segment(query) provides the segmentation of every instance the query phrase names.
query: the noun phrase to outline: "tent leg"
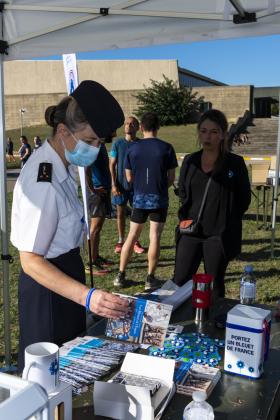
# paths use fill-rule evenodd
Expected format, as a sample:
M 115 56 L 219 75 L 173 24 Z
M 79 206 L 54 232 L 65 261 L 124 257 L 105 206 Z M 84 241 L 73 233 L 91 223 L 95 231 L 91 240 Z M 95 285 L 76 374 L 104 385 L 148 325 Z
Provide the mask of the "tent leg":
M 273 190 L 273 201 L 272 222 L 272 226 L 271 231 L 272 229 L 271 238 L 271 258 L 274 258 L 275 254 L 274 249 L 275 251 L 275 238 L 277 209 L 278 195 L 279 172 L 280 158 L 280 115 L 278 115 L 278 128 L 277 149 L 276 158 L 275 179 L 275 184 Z M 279 91 L 279 104 L 280 102 L 280 89 Z
M 0 88 L 1 92 L 0 101 L 0 195 L 0 201 L 1 239 L 2 255 L 1 253 L 2 267 L 3 293 L 4 323 L 4 332 L 5 354 L 5 363 L 6 367 L 5 370 L 8 370 L 11 363 L 11 345 L 10 322 L 10 312 L 9 289 L 9 243 L 7 227 L 8 225 L 7 192 L 6 169 L 6 150 L 5 129 L 4 106 L 4 88 L 3 79 L 4 81 L 3 72 L 3 58 L 0 54 Z

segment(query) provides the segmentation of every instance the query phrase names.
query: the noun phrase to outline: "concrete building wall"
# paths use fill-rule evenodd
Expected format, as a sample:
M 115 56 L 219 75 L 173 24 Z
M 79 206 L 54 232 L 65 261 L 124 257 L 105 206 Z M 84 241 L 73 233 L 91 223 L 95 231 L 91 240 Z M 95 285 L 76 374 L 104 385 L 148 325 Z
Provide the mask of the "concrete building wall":
M 218 109 L 224 112 L 228 119 L 235 119 L 238 117 L 243 115 L 246 110 L 251 110 L 252 103 L 251 92 L 251 86 L 217 86 L 213 87 L 196 87 L 192 90 L 198 92 L 198 96 L 204 96 L 204 100 L 212 103 L 212 108 Z
M 45 124 L 44 114 L 46 109 L 48 106 L 57 104 L 65 95 L 65 93 L 55 93 L 51 94 L 43 94 L 21 95 L 5 95 L 5 124 L 7 130 L 17 128 L 19 128 L 21 123 L 19 110 L 23 108 L 27 110 L 23 115 L 23 125 L 26 126 L 41 125 Z M 119 102 L 123 109 L 126 116 L 130 115 L 134 115 L 134 111 L 137 107 L 137 102 L 134 95 L 139 91 L 133 90 L 131 91 L 116 91 L 112 93 Z
M 9 61 L 4 63 L 4 81 L 5 79 L 4 91 L 5 95 L 20 95 L 66 93 L 66 85 L 65 81 L 62 61 Z
M 179 78 L 178 73 L 178 66 L 176 60 L 106 60 L 102 61 L 82 60 L 77 62 L 80 81 L 87 79 L 95 80 L 102 84 L 110 91 L 129 91 L 138 89 L 142 89 L 151 85 L 151 80 L 163 81 L 163 74 L 178 83 Z M 66 86 L 62 61 L 12 61 L 4 63 L 5 91 L 5 95 L 22 95 L 37 94 L 66 93 Z
M 5 95 L 5 108 L 6 114 L 5 118 L 6 124 L 6 129 L 11 129 L 20 127 L 20 115 L 19 110 L 24 107 L 27 111 L 23 114 L 23 122 L 25 126 L 40 125 L 45 123 L 44 117 L 44 113 L 47 106 L 56 104 L 61 98 L 65 96 L 65 93 L 54 93 L 50 94 L 14 95 Z M 197 87 L 193 88 L 193 92 L 198 92 L 198 96 L 204 96 L 205 101 L 212 102 L 212 107 L 223 111 L 231 123 L 248 109 L 250 109 L 250 86 L 227 86 L 225 87 Z M 119 102 L 123 109 L 126 116 L 133 114 L 137 107 L 137 101 L 134 96 L 140 90 L 121 90 L 111 92 Z
M 111 91 L 126 91 L 139 90 L 151 86 L 151 80 L 163 81 L 163 75 L 176 82 L 179 83 L 178 68 L 177 60 L 109 60 L 107 61 L 79 61 L 78 68 L 80 80 L 91 79 L 98 81 Z
M 254 90 L 254 98 L 271 97 L 278 100 L 279 98 L 279 87 L 255 87 Z
M 21 126 L 20 113 L 20 109 L 24 108 L 26 111 L 23 115 L 23 126 L 30 126 L 41 125 L 46 124 L 44 117 L 45 111 L 48 106 L 57 104 L 59 100 L 65 96 L 65 93 L 61 94 L 48 94 L 14 95 L 5 95 L 5 126 L 7 130 L 18 128 Z

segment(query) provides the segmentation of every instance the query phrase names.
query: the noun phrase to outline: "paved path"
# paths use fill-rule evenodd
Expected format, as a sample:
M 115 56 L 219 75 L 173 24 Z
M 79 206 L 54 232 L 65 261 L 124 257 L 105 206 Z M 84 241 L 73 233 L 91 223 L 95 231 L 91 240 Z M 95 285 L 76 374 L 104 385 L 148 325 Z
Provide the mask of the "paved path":
M 12 192 L 16 181 L 18 176 L 19 176 L 20 170 L 21 169 L 8 169 L 7 172 L 7 190 L 8 192 Z

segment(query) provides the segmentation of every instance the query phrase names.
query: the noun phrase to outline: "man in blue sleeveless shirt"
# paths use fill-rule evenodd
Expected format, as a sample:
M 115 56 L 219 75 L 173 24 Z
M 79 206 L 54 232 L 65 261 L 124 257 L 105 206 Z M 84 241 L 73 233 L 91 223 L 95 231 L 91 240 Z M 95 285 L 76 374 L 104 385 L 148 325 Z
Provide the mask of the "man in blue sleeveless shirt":
M 127 210 L 127 205 L 128 201 L 132 206 L 133 192 L 133 186 L 126 180 L 124 165 L 127 151 L 130 144 L 132 142 L 138 141 L 136 134 L 139 129 L 139 122 L 135 117 L 130 116 L 125 119 L 124 127 L 125 137 L 117 139 L 112 146 L 110 154 L 110 170 L 112 178 L 112 204 L 116 206 L 117 210 L 117 225 L 119 238 L 117 243 L 115 246 L 115 253 L 120 253 L 125 239 L 125 226 Z M 143 249 L 138 240 L 134 245 L 134 252 L 141 254 L 144 252 L 144 247 Z

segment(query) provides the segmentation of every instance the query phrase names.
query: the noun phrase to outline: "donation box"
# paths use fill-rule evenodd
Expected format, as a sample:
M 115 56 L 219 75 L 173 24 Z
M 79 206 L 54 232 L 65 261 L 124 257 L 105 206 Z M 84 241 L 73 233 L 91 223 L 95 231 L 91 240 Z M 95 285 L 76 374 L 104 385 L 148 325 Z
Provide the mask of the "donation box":
M 271 317 L 271 311 L 247 305 L 238 304 L 229 311 L 227 315 L 225 347 L 224 370 L 228 372 L 253 378 L 258 378 L 262 375 L 264 362 L 268 358 Z

